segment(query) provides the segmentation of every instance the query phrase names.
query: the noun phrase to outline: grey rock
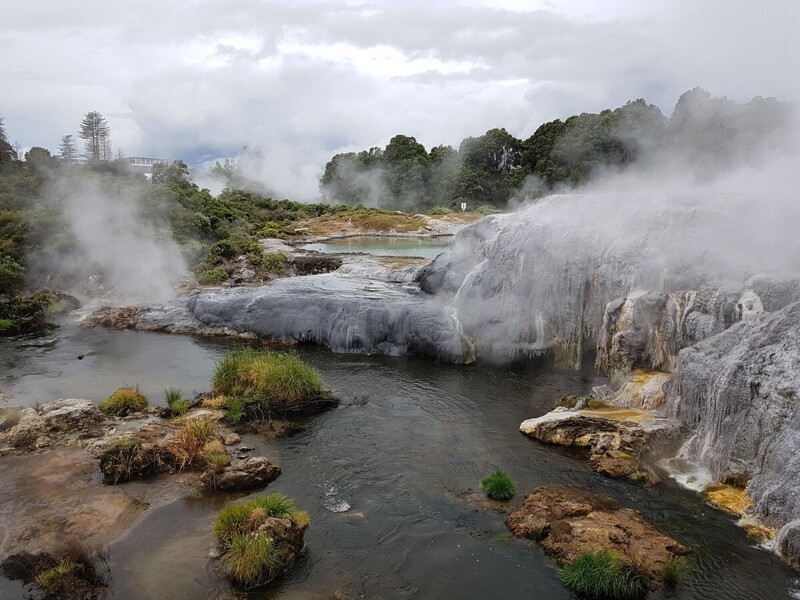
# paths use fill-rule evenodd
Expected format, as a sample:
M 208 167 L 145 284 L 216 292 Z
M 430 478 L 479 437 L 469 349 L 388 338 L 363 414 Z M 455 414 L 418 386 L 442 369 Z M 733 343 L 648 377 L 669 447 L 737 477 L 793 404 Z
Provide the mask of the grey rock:
M 228 466 L 220 473 L 208 471 L 201 476 L 201 480 L 204 485 L 217 489 L 228 491 L 244 490 L 265 486 L 280 475 L 281 469 L 277 465 L 273 465 L 265 457 L 251 457 Z
M 678 373 L 667 387 L 668 409 L 694 433 L 682 450 L 682 455 L 707 468 L 715 480 L 750 480 L 746 491 L 753 498 L 755 515 L 777 529 L 800 519 L 800 456 L 796 451 L 800 443 L 800 301 L 774 313 L 758 315 L 753 322 L 740 322 L 715 336 L 680 351 Z M 788 540 L 785 546 L 793 551 L 790 560 L 800 561 L 800 546 Z

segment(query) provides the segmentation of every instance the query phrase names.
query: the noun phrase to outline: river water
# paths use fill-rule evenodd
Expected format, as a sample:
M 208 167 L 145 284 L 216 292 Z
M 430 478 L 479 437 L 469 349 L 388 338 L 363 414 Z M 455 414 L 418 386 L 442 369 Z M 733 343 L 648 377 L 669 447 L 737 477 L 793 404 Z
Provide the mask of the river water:
M 792 597 L 796 575 L 771 554 L 758 548 L 727 516 L 706 506 L 694 493 L 667 482 L 651 490 L 594 474 L 579 453 L 538 443 L 517 433 L 520 421 L 547 412 L 554 397 L 585 392 L 598 381 L 591 372 L 561 371 L 548 364 L 508 367 L 447 365 L 416 359 L 338 355 L 321 348 L 301 347 L 298 352 L 320 372 L 324 382 L 342 401 L 341 406 L 311 419 L 303 432 L 275 441 L 249 435 L 243 440 L 283 468 L 283 474 L 266 489 L 286 493 L 311 514 L 307 554 L 287 577 L 249 595 L 253 598 L 326 599 L 339 590 L 349 598 L 391 599 L 430 598 L 569 599 L 559 581 L 556 568 L 533 541 L 510 539 L 501 514 L 476 509 L 458 495 L 466 489 L 478 489 L 481 478 L 497 468 L 507 471 L 518 483 L 517 505 L 523 493 L 541 484 L 574 483 L 607 494 L 639 510 L 659 528 L 694 550 L 691 561 L 693 573 L 669 599 L 772 599 Z M 43 338 L 0 341 L 0 392 L 13 395 L 9 403 L 31 405 L 66 396 L 101 400 L 122 383 L 137 385 L 154 400 L 162 398 L 164 387 L 180 387 L 186 394 L 206 390 L 215 361 L 235 342 L 129 331 L 84 330 L 68 325 Z M 112 581 L 109 598 L 230 598 L 230 587 L 215 573 L 210 530 L 216 510 L 231 496 L 202 494 L 150 511 L 133 532 L 110 547 Z M 0 598 L 16 598 L 14 584 L 0 582 Z

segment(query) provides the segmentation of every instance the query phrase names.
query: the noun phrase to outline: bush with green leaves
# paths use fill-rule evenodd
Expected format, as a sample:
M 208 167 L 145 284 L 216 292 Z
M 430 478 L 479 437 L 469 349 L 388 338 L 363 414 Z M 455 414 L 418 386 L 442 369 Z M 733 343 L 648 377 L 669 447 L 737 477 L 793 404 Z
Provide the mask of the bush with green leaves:
M 491 205 L 484 204 L 480 206 L 474 211 L 478 214 L 483 215 L 499 214 L 502 211 Z
M 647 591 L 648 579 L 635 565 L 614 552 L 605 550 L 580 554 L 577 559 L 560 570 L 559 576 L 563 584 L 580 598 L 588 598 L 596 600 L 637 600 L 644 597 Z
M 495 471 L 481 481 L 481 487 L 482 489 L 490 499 L 502 501 L 506 501 L 512 498 L 516 491 L 516 486 L 514 480 L 507 474 L 501 471 Z
M 281 272 L 286 268 L 287 262 L 286 256 L 280 252 L 275 252 L 273 253 L 266 253 L 252 261 L 254 265 L 264 272 L 272 274 Z
M 202 285 L 217 285 L 223 283 L 228 280 L 229 276 L 227 270 L 223 267 L 214 267 L 201 271 L 197 276 L 198 283 Z
M 138 412 L 144 410 L 148 405 L 147 399 L 136 387 L 122 387 L 117 390 L 98 406 L 101 411 L 111 415 L 122 417 L 127 415 L 132 412 Z
M 449 208 L 441 206 L 436 206 L 428 211 L 428 215 L 433 216 L 443 216 L 454 212 Z

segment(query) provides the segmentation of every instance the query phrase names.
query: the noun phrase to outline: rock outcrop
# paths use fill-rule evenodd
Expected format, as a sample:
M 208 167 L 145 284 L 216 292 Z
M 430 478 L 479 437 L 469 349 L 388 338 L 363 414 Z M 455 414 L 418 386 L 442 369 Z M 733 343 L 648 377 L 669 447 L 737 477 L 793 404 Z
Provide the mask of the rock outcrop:
M 747 482 L 747 494 L 754 501 L 753 512 L 758 518 L 779 530 L 779 546 L 793 562 L 800 564 L 800 554 L 796 545 L 786 541 L 795 538 L 794 530 L 800 528 L 800 458 L 796 451 L 800 440 L 800 301 L 771 314 L 763 313 L 749 322 L 741 322 L 711 338 L 680 351 L 678 371 L 673 384 L 668 386 L 668 410 L 694 433 L 680 452 L 681 458 L 709 471 L 711 480 L 741 484 Z
M 636 564 L 649 578 L 652 584 L 657 584 L 662 580 L 664 566 L 677 556 L 689 554 L 689 549 L 659 531 L 644 519 L 638 511 L 623 507 L 611 498 L 570 486 L 548 486 L 535 490 L 526 497 L 521 507 L 506 519 L 506 524 L 516 537 L 526 537 L 539 541 L 547 554 L 562 565 L 570 563 L 584 553 L 602 550 L 611 550 Z
M 661 480 L 649 464 L 648 455 L 656 445 L 664 445 L 677 436 L 675 424 L 650 412 L 635 409 L 604 406 L 599 408 L 569 409 L 560 407 L 541 417 L 524 421 L 520 426 L 520 431 L 543 442 L 557 445 L 587 448 L 590 452 L 590 460 L 594 470 L 614 478 L 627 478 L 653 485 Z
M 18 423 L 5 432 L 0 434 L 0 444 L 7 444 L 15 448 L 43 448 L 52 445 L 55 441 L 67 438 L 76 439 L 80 437 L 85 438 L 95 435 L 102 435 L 97 429 L 108 420 L 91 401 L 84 399 L 60 399 L 43 405 L 37 409 L 31 408 L 21 409 Z
M 265 486 L 279 476 L 282 471 L 279 466 L 271 464 L 265 457 L 252 457 L 234 463 L 226 467 L 219 474 L 209 469 L 201 475 L 201 482 L 209 488 L 227 491 L 241 491 Z
M 436 299 L 415 293 L 415 287 L 392 282 L 329 274 L 279 279 L 259 288 L 240 288 L 205 291 L 166 305 L 142 308 L 134 325 L 136 329 L 210 335 L 245 336 L 281 341 L 318 343 L 338 352 L 393 355 L 414 354 L 448 362 L 472 362 L 471 347 L 445 309 Z

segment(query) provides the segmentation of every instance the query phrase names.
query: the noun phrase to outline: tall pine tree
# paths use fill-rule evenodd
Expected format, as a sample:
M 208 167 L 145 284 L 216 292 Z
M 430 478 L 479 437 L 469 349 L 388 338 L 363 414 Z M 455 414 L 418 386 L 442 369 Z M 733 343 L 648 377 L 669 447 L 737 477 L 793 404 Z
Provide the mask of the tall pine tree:
M 80 124 L 79 133 L 79 137 L 84 140 L 85 157 L 89 160 L 108 160 L 112 159 L 111 146 L 110 128 L 105 118 L 98 111 L 91 111 L 85 115 Z

